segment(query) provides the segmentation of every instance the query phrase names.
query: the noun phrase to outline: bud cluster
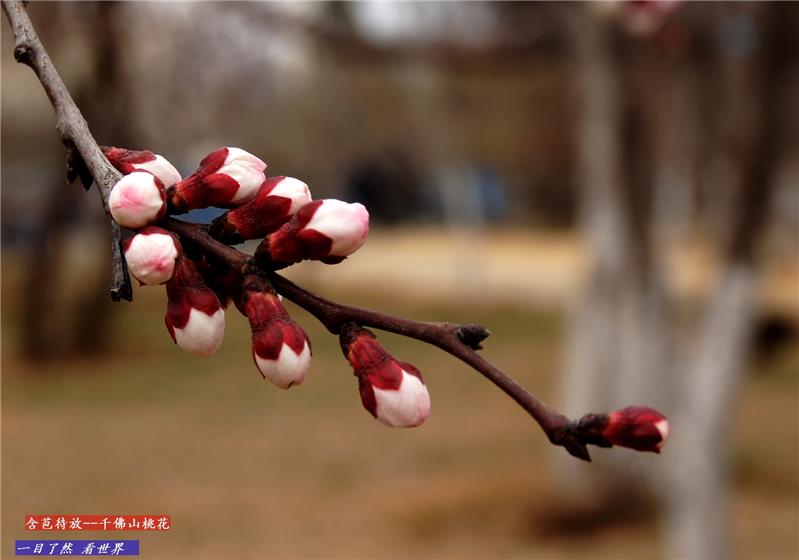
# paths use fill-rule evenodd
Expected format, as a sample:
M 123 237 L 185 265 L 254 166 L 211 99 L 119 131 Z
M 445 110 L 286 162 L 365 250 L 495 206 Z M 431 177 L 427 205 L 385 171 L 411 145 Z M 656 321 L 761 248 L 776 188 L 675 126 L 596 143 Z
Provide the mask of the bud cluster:
M 313 200 L 307 183 L 287 176 L 266 177 L 266 162 L 239 148 L 221 147 L 202 159 L 198 169 L 184 179 L 166 159 L 152 152 L 103 147 L 109 162 L 124 175 L 109 193 L 108 206 L 113 219 L 135 233 L 123 243 L 128 269 L 141 285 L 165 285 L 167 298 L 165 324 L 173 341 L 189 353 L 206 356 L 217 353 L 225 334 L 225 310 L 231 301 L 248 320 L 251 332 L 253 361 L 261 376 L 283 390 L 302 383 L 309 372 L 312 352 L 309 336 L 290 316 L 269 280 L 286 282 L 273 272 L 307 259 L 328 264 L 338 264 L 363 246 L 369 231 L 369 213 L 363 205 L 332 199 Z M 420 426 L 430 415 L 430 396 L 419 369 L 390 355 L 372 332 L 331 312 L 330 321 L 319 317 L 331 331 L 338 332 L 341 348 L 357 379 L 362 405 L 374 418 L 387 426 L 405 428 Z M 646 407 L 632 406 L 607 414 L 589 414 L 574 422 L 567 422 L 551 441 L 559 441 L 575 456 L 588 459 L 585 443 L 605 447 L 619 446 L 659 453 L 669 434 L 669 423 L 663 414 Z M 249 240 L 260 240 L 252 259 L 243 264 L 239 253 L 228 260 L 221 257 L 230 253 L 195 237 L 173 221 L 170 227 L 181 232 L 182 240 L 159 224 L 165 217 L 211 206 L 229 209 L 206 227 L 207 234 L 218 242 L 233 245 Z M 457 332 L 463 342 L 476 350 L 485 334 L 467 336 L 466 325 Z M 332 304 L 306 293 L 328 308 Z M 289 295 L 295 288 L 280 287 Z
M 112 164 L 125 175 L 112 190 L 108 201 L 113 218 L 122 226 L 138 231 L 123 244 L 129 270 L 143 286 L 166 284 L 167 302 L 165 324 L 173 341 L 191 354 L 213 355 L 221 345 L 225 329 L 225 308 L 231 300 L 249 322 L 252 337 L 252 359 L 262 376 L 284 390 L 302 383 L 310 369 L 311 343 L 306 333 L 292 320 L 264 273 L 305 260 L 316 260 L 332 265 L 340 262 L 363 246 L 369 230 L 369 213 L 363 205 L 333 199 L 313 200 L 308 185 L 299 179 L 282 176 L 267 178 L 265 162 L 239 148 L 223 147 L 204 157 L 196 171 L 184 179 L 164 157 L 149 152 L 107 147 L 103 149 Z M 419 371 L 413 365 L 398 361 L 385 351 L 371 332 L 351 324 L 341 331 L 341 346 L 357 377 L 363 406 L 377 419 L 391 427 L 418 427 L 429 415 L 430 399 Z M 207 233 L 222 243 L 234 244 L 253 239 L 262 239 L 254 256 L 261 270 L 233 270 L 190 247 L 185 252 L 177 236 L 156 224 L 165 216 L 210 206 L 230 208 L 210 224 Z

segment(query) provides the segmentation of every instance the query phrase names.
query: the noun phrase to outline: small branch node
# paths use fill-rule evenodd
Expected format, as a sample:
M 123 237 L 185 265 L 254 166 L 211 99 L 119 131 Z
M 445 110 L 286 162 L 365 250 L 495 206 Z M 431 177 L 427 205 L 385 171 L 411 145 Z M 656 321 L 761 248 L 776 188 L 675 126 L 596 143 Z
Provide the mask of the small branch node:
M 116 302 L 124 300 L 129 302 L 133 300 L 131 287 L 129 284 L 118 287 L 112 287 L 110 290 L 110 296 L 112 301 Z
M 479 350 L 483 348 L 481 342 L 491 335 L 490 331 L 483 326 L 478 324 L 471 323 L 460 326 L 456 331 L 457 336 L 462 343 L 474 350 Z
M 92 186 L 94 179 L 91 173 L 85 163 L 78 150 L 73 145 L 67 149 L 66 164 L 66 178 L 68 183 L 72 183 L 79 178 L 84 189 L 88 191 Z
M 26 43 L 21 43 L 15 46 L 13 54 L 16 61 L 25 65 L 32 66 L 32 50 L 31 46 Z

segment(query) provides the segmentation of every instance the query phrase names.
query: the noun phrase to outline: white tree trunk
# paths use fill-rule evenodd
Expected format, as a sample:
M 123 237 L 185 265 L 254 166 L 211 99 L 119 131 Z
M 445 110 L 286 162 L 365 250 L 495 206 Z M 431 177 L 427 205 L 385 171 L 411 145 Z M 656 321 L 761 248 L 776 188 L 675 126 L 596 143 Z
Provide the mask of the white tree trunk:
M 699 343 L 685 375 L 681 377 L 680 398 L 671 419 L 672 435 L 669 452 L 663 457 L 668 459 L 667 497 L 669 506 L 666 520 L 667 552 L 669 558 L 695 559 L 729 558 L 730 549 L 726 501 L 729 428 L 734 422 L 732 409 L 741 379 L 755 311 L 754 293 L 755 275 L 751 265 L 734 262 L 725 275 L 720 286 L 708 306 L 699 337 Z
M 656 255 L 650 255 L 649 238 L 635 233 L 635 224 L 648 210 L 626 200 L 625 181 L 633 180 L 623 152 L 621 127 L 625 114 L 623 86 L 617 61 L 611 48 L 607 24 L 584 13 L 570 19 L 570 30 L 577 49 L 576 79 L 582 111 L 578 132 L 579 183 L 582 189 L 582 228 L 586 236 L 588 252 L 592 258 L 584 293 L 573 312 L 569 327 L 565 374 L 561 386 L 564 412 L 573 416 L 592 411 L 607 411 L 631 404 L 665 405 L 668 392 L 663 390 L 663 372 L 670 362 L 666 293 Z M 594 456 L 605 469 L 593 465 L 590 470 L 563 458 L 556 459 L 566 487 L 577 495 L 598 482 L 594 473 L 611 474 L 619 480 L 629 480 L 630 455 L 616 453 L 610 461 L 601 461 L 601 451 Z M 652 185 L 636 184 L 629 188 L 649 189 Z

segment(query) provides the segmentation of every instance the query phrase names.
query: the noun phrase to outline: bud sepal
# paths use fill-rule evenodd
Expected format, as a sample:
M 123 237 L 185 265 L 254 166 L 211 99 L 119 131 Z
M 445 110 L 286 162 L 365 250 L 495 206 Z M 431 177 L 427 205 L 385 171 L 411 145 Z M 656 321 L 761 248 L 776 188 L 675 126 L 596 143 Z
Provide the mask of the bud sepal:
M 216 295 L 204 282 L 195 263 L 183 255 L 178 255 L 173 275 L 166 285 L 168 301 L 165 324 L 174 342 L 189 353 L 206 356 L 215 354 L 221 345 L 225 330 L 224 311 Z
M 230 208 L 238 206 L 254 198 L 265 179 L 266 163 L 255 156 L 239 148 L 231 147 L 222 147 L 209 154 L 201 161 L 198 169 L 191 175 L 169 188 L 167 195 L 170 210 L 176 213 L 182 213 L 194 209 L 205 208 L 211 206 Z
M 155 176 L 167 187 L 175 184 L 182 179 L 180 174 L 174 166 L 164 157 L 147 150 L 140 151 L 114 147 L 102 146 L 103 152 L 111 164 L 118 170 L 124 174 L 129 174 L 136 171 L 146 171 L 151 173 Z
M 237 244 L 249 239 L 260 239 L 273 232 L 288 221 L 299 209 L 312 200 L 311 194 L 307 184 L 295 178 L 280 176 L 267 179 L 261 186 L 255 198 L 236 208 L 227 212 L 213 221 L 209 230 L 210 235 L 220 241 L 230 244 Z

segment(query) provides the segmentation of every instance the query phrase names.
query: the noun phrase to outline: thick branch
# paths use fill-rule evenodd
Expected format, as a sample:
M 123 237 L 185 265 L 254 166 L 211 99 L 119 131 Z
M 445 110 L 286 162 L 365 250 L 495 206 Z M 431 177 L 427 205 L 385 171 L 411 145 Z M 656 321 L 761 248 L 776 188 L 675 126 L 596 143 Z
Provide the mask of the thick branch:
M 12 29 L 15 39 L 14 57 L 18 62 L 28 65 L 34 72 L 41 83 L 54 109 L 58 134 L 74 160 L 73 152 L 77 151 L 94 179 L 98 189 L 103 207 L 108 216 L 109 212 L 107 200 L 112 187 L 121 177 L 120 173 L 110 165 L 92 135 L 85 120 L 68 91 L 36 33 L 22 2 L 14 0 L 3 0 L 3 9 Z M 131 283 L 122 254 L 120 227 L 109 216 L 112 246 L 112 281 L 110 292 L 112 299 L 116 301 L 122 299 L 130 301 L 132 297 Z

